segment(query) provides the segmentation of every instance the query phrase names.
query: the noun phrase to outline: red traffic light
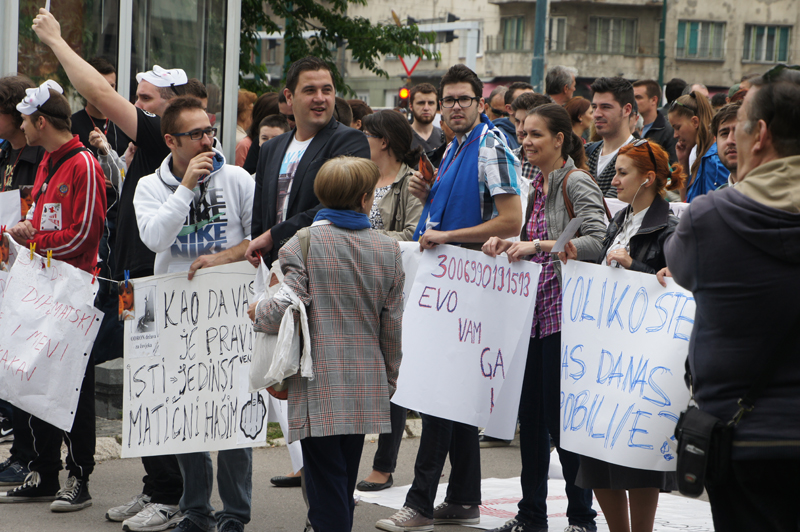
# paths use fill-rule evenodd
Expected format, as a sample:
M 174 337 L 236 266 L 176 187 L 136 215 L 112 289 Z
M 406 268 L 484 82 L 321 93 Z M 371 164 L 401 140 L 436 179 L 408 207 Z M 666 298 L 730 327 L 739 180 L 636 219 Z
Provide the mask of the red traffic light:
M 399 97 L 404 100 L 408 98 L 410 94 L 410 90 L 406 87 L 402 87 L 399 92 Z

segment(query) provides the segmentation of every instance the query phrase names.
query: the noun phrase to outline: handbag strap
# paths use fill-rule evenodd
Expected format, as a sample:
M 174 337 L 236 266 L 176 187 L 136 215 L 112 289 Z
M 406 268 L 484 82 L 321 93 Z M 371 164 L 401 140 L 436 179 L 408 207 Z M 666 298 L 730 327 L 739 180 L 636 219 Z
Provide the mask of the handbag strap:
M 310 227 L 304 227 L 297 231 L 297 235 L 299 240 L 303 261 L 307 266 L 307 260 L 310 244 Z
M 798 339 L 796 332 L 800 327 L 800 312 L 795 320 L 794 327 L 789 327 L 789 333 L 786 334 L 771 356 L 762 367 L 747 393 L 743 397 L 738 400 L 739 409 L 729 424 L 734 426 L 739 423 L 744 414 L 753 410 L 755 402 L 761 395 L 783 361 L 787 359 L 791 351 L 792 343 Z

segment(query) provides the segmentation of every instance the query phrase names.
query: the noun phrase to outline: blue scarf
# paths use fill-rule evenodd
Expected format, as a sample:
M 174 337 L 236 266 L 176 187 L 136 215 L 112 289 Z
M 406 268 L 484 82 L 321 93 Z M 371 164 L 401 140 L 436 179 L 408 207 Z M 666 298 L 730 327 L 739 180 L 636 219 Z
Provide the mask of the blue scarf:
M 433 228 L 438 231 L 445 231 L 477 226 L 483 223 L 479 190 L 478 159 L 480 144 L 480 137 L 486 127 L 493 130 L 493 125 L 485 114 L 481 114 L 479 123 L 465 140 L 462 149 L 457 138 L 453 140 L 439 168 L 439 173 L 425 204 L 413 239 L 417 242 L 426 229 L 428 220 L 439 223 Z
M 337 227 L 354 230 L 367 229 L 371 228 L 369 218 L 366 214 L 357 212 L 352 210 L 345 210 L 322 208 L 316 215 L 314 221 L 327 220 Z

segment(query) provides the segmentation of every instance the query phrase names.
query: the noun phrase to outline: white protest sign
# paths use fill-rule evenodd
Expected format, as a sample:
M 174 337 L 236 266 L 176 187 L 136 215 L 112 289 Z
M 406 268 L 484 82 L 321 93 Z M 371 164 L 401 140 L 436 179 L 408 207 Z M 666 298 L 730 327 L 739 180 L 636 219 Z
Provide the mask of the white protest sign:
M 691 293 L 679 287 L 670 278 L 668 288 L 661 287 L 655 276 L 606 266 L 569 261 L 563 270 L 562 342 L 560 443 L 562 447 L 582 455 L 633 468 L 663 471 L 675 470 L 676 456 L 670 446 L 679 415 L 690 398 L 682 377 L 694 320 L 695 303 Z
M 249 394 L 248 389 L 248 373 L 253 341 L 252 323 L 246 313 L 253 298 L 254 269 L 246 261 L 197 271 L 191 282 L 185 272 L 133 280 L 135 320 L 125 321 L 125 360 L 122 457 L 186 453 L 258 446 L 266 443 L 268 395 L 264 392 Z
M 511 264 L 506 257 L 492 258 L 480 252 L 452 246 L 442 245 L 423 253 L 404 313 L 403 328 L 403 359 L 400 369 L 397 391 L 392 400 L 396 404 L 431 415 L 477 426 L 486 426 L 502 402 L 510 414 L 511 423 L 505 423 L 501 434 L 513 433 L 520 389 L 507 390 L 509 373 L 518 357 L 526 357 L 529 339 L 540 266 L 526 261 Z
M 12 190 L 0 193 L 0 225 L 4 225 L 9 229 L 16 225 L 22 218 L 21 212 L 20 195 L 19 190 Z
M 407 303 L 411 287 L 413 284 L 422 254 L 419 242 L 413 242 L 403 241 L 398 243 L 401 250 L 401 254 L 405 276 L 405 281 L 403 293 L 404 307 Z
M 6 276 L 0 313 L 0 398 L 5 399 L 21 409 L 65 431 L 69 431 L 72 427 L 87 363 L 103 314 L 92 305 L 99 285 L 92 282 L 92 275 L 53 258 L 47 268 L 47 259 L 35 254 L 31 260 L 31 252 L 13 243 L 16 257 L 8 273 L 0 272 L 0 279 Z

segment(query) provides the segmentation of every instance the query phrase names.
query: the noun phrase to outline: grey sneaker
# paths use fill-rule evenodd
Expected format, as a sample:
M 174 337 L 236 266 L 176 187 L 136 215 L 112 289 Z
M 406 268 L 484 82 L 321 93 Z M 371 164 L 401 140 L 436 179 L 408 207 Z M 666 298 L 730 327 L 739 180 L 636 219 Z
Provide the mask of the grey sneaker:
M 598 530 L 595 528 L 590 528 L 581 526 L 573 525 L 568 525 L 564 530 L 564 532 L 595 532 Z
M 150 497 L 142 493 L 135 496 L 132 500 L 125 504 L 109 509 L 105 515 L 106 519 L 116 522 L 121 522 L 138 514 L 150 501 Z
M 380 520 L 375 524 L 376 528 L 390 532 L 432 532 L 434 528 L 434 520 L 423 516 L 413 509 L 408 507 L 404 507 L 388 518 Z
M 478 505 L 464 505 L 452 504 L 447 502 L 443 502 L 434 509 L 434 521 L 436 525 L 445 524 L 478 524 L 480 521 L 480 511 Z
M 138 514 L 123 521 L 123 531 L 128 532 L 158 532 L 166 530 L 170 528 L 175 528 L 183 520 L 183 516 L 178 507 L 156 503 L 148 503 Z

